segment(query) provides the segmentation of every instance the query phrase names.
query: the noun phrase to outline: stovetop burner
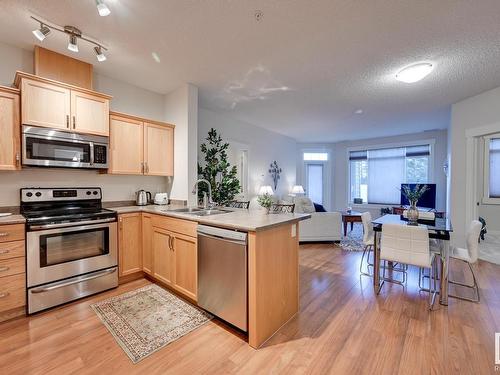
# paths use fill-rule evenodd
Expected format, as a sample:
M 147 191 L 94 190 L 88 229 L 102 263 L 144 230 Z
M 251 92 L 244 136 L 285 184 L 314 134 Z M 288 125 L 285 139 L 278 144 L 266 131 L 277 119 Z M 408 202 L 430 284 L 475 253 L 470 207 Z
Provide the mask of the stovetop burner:
M 25 217 L 29 226 L 33 224 L 40 225 L 79 222 L 112 218 L 116 218 L 116 213 L 110 210 L 102 208 L 101 199 L 101 188 L 26 188 L 21 190 L 21 212 Z

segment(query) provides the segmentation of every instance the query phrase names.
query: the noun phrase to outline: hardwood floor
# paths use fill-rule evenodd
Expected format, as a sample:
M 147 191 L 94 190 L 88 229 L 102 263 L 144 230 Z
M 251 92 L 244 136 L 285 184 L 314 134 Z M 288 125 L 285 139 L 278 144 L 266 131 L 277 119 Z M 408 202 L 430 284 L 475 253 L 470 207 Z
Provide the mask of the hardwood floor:
M 29 318 L 22 318 L 0 325 L 0 370 L 2 374 L 81 374 L 194 374 L 258 373 L 413 374 L 480 374 L 495 373 L 494 356 L 494 332 L 500 332 L 500 266 L 480 261 L 477 268 L 482 295 L 481 303 L 477 304 L 451 299 L 448 308 L 440 306 L 434 313 L 427 310 L 427 294 L 418 292 L 416 270 L 412 268 L 406 291 L 399 285 L 385 284 L 378 298 L 374 294 L 370 277 L 359 276 L 360 253 L 345 252 L 329 244 L 301 245 L 300 256 L 300 312 L 259 350 L 251 349 L 240 335 L 236 335 L 221 322 L 214 320 L 164 348 L 134 366 L 89 306 L 93 302 L 143 286 L 149 282 L 144 279 L 133 281 L 114 290 L 67 305 Z M 453 263 L 453 278 L 464 278 L 463 268 L 460 263 Z

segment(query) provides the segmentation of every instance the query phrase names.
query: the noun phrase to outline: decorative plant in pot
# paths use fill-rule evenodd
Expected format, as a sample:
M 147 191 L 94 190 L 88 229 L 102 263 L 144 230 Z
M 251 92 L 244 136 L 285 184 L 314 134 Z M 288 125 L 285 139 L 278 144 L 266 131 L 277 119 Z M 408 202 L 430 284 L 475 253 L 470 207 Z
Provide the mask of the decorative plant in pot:
M 273 203 L 272 196 L 271 194 L 265 193 L 260 195 L 259 195 L 257 199 L 258 203 L 266 210 L 266 214 L 269 214 L 270 209 Z
M 423 194 L 429 190 L 429 187 L 426 185 L 421 185 L 417 184 L 413 189 L 406 185 L 403 186 L 402 190 L 402 194 L 407 198 L 410 203 L 410 207 L 407 211 L 407 216 L 410 224 L 416 225 L 419 217 L 419 213 L 417 207 L 418 200 L 423 196 Z
M 229 201 L 233 200 L 236 195 L 241 192 L 240 183 L 237 177 L 237 170 L 236 166 L 231 166 L 228 160 L 227 152 L 229 147 L 229 143 L 223 141 L 221 137 L 214 128 L 211 128 L 206 139 L 206 143 L 201 144 L 200 149 L 204 159 L 203 163 L 198 163 L 198 174 L 199 178 L 203 178 L 209 181 L 212 187 L 212 199 L 216 204 L 221 205 Z M 198 198 L 203 198 L 203 192 L 208 192 L 207 185 L 201 184 L 198 190 Z

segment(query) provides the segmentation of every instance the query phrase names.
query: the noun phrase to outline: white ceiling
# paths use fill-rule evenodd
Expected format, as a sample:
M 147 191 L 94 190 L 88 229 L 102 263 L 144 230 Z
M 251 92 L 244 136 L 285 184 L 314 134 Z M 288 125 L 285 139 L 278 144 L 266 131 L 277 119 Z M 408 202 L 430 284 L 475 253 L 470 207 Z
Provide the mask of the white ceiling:
M 71 24 L 110 47 L 107 62 L 94 65 L 97 72 L 161 93 L 168 93 L 188 81 L 200 87 L 200 106 L 229 113 L 234 117 L 293 137 L 300 141 L 334 141 L 393 135 L 448 127 L 450 104 L 500 85 L 500 0 L 432 0 L 412 1 L 388 0 L 367 1 L 363 0 L 206 0 L 105 0 L 113 12 L 107 17 L 98 17 L 94 0 L 0 0 L 0 40 L 29 49 L 35 41 L 31 33 L 36 25 L 28 16 L 34 14 L 61 25 Z M 411 85 L 396 81 L 393 76 L 403 65 L 422 60 L 435 62 L 435 69 L 424 81 Z M 65 36 L 53 34 L 42 43 L 45 47 L 67 54 Z M 91 48 L 82 44 L 79 58 L 95 63 Z M 259 23 L 254 16 L 256 9 L 264 13 Z M 151 56 L 155 51 L 162 61 L 158 64 Z M 353 114 L 359 107 L 364 111 L 361 115 Z

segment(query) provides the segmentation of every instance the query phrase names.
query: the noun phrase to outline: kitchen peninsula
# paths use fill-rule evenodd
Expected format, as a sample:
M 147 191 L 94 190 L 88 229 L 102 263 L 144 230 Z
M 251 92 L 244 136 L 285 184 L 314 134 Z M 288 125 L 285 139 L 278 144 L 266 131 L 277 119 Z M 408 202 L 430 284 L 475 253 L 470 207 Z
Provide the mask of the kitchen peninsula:
M 311 218 L 308 214 L 266 214 L 258 210 L 236 210 L 217 215 L 202 216 L 187 212 L 179 212 L 187 209 L 182 206 L 171 205 L 167 206 L 132 206 L 111 208 L 119 214 L 119 229 L 120 277 L 127 279 L 134 275 L 144 275 L 170 287 L 195 302 L 197 298 L 197 225 L 201 224 L 248 233 L 248 343 L 257 349 L 298 312 L 299 304 L 298 256 L 299 244 L 299 221 Z M 170 241 L 164 241 L 173 251 L 164 251 L 160 240 L 166 236 L 173 237 L 175 245 L 170 245 Z M 174 263 L 173 268 L 165 269 L 166 262 Z M 157 265 L 155 270 L 155 264 L 161 259 L 162 264 Z M 138 248 L 142 248 L 142 254 L 137 253 Z M 172 255 L 181 259 L 171 260 Z

